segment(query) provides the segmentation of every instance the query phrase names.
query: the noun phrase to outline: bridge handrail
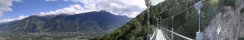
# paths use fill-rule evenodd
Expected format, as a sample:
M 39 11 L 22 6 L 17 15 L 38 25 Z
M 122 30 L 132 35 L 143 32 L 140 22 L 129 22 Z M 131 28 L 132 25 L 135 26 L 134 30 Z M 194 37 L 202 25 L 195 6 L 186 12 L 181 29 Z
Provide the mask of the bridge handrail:
M 194 40 L 190 38 L 179 34 L 171 31 L 164 28 L 162 28 L 162 29 L 172 33 L 176 35 L 186 39 L 189 40 Z

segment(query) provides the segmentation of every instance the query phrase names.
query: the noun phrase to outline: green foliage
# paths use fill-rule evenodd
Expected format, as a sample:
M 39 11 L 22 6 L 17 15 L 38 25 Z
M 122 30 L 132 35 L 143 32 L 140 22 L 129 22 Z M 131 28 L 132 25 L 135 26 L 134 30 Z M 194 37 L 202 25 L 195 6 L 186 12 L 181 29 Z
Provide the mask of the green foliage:
M 141 23 L 145 23 L 144 22 L 140 20 L 140 21 L 137 19 L 132 19 L 134 20 L 130 20 L 132 21 L 126 24 L 126 25 L 122 27 L 117 30 L 115 30 L 112 34 L 108 35 L 105 35 L 99 39 L 98 37 L 98 40 L 142 40 L 147 36 L 144 36 L 148 34 L 145 34 L 149 32 L 145 29 L 147 29 L 147 27 L 142 25 Z M 146 18 L 144 17 L 138 17 L 141 18 L 142 20 Z

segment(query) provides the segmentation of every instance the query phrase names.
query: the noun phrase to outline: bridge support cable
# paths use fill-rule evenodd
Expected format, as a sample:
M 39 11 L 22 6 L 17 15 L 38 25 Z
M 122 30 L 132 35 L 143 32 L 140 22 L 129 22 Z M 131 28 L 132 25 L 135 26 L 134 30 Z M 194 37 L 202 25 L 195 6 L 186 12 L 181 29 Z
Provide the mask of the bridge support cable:
M 168 19 L 172 17 L 173 16 L 175 16 L 181 14 L 181 13 L 186 11 L 194 7 L 195 7 L 196 4 L 195 4 L 191 6 L 181 11 L 180 11 L 177 13 L 166 18 L 164 19 Z M 210 0 L 203 0 L 202 2 L 201 0 L 201 5 L 202 5 L 206 2 Z M 162 13 L 161 11 L 160 13 Z

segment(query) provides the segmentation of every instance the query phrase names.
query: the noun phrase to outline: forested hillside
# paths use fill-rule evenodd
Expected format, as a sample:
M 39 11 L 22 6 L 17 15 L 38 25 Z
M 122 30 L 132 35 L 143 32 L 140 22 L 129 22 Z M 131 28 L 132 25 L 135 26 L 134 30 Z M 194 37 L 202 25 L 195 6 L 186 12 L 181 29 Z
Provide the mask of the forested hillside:
M 133 19 L 128 23 L 122 27 L 116 30 L 112 33 L 105 35 L 101 37 L 97 37 L 96 39 L 101 40 L 146 40 L 148 33 L 152 34 L 153 33 L 152 28 L 156 25 L 156 21 L 155 17 L 161 17 L 162 19 L 162 24 L 159 25 L 164 26 L 164 28 L 171 30 L 170 28 L 173 26 L 174 31 L 185 36 L 189 37 L 193 39 L 195 39 L 195 33 L 196 33 L 198 29 L 198 24 L 197 26 L 198 21 L 197 20 L 198 16 L 196 12 L 196 9 L 193 7 L 187 10 L 182 12 L 181 11 L 186 9 L 194 5 L 195 1 L 196 0 L 167 0 L 155 6 L 151 6 L 150 10 L 149 8 L 150 14 L 149 12 L 150 18 L 149 16 L 150 26 L 147 26 L 147 10 L 146 10 L 139 15 L 135 18 Z M 228 6 L 233 6 L 235 1 L 229 0 L 201 0 L 204 1 L 204 4 L 201 10 L 201 30 L 204 30 L 205 28 L 213 18 L 213 16 L 215 16 L 222 7 L 223 6 L 230 5 Z M 172 21 L 172 15 L 175 15 L 173 19 L 173 24 Z M 177 40 L 182 40 L 181 38 L 177 37 L 174 37 L 179 39 Z M 180 11 L 181 13 L 177 15 L 175 14 L 179 13 Z M 149 32 L 148 30 L 149 28 Z

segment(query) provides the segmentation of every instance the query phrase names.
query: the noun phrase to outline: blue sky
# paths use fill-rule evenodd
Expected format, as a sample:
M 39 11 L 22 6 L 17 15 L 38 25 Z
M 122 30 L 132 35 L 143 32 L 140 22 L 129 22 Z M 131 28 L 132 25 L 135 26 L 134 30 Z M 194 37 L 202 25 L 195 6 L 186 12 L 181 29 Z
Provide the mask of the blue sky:
M 137 17 L 136 16 L 147 8 L 144 0 L 0 0 L 0 23 L 5 22 L 13 21 L 18 20 L 20 20 L 29 16 L 36 15 L 40 16 L 51 15 L 55 15 L 64 13 L 65 14 L 77 14 L 86 12 L 95 11 L 100 11 L 102 10 L 110 12 L 115 15 L 123 16 L 127 16 L 131 18 Z
M 40 12 L 46 12 L 54 10 L 63 8 L 70 5 L 74 4 L 76 3 L 71 2 L 57 1 L 46 2 L 45 0 L 23 0 L 20 2 L 13 2 L 13 6 L 11 7 L 12 9 L 12 11 L 4 13 L 0 18 L 2 19 L 11 18 L 15 18 L 19 16 L 28 16 L 39 13 Z

